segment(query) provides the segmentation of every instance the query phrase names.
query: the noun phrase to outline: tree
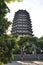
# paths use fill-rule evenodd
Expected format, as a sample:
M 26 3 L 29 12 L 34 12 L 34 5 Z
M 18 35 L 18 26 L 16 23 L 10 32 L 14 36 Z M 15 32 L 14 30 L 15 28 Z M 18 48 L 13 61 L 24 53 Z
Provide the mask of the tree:
M 0 0 L 0 61 L 4 63 L 5 63 L 9 62 L 12 56 L 12 53 L 11 53 L 13 45 L 11 40 L 10 40 L 9 36 L 7 36 L 6 32 L 8 29 L 8 28 L 11 24 L 10 20 L 9 22 L 7 18 L 6 19 L 6 15 L 9 11 L 10 12 L 9 8 L 7 7 L 6 2 L 14 1 L 12 0 Z M 20 0 L 16 0 L 18 1 L 20 1 Z M 13 0 L 15 1 L 17 1 L 15 0 Z
M 37 53 L 36 55 L 37 43 L 37 39 L 39 38 L 35 37 L 31 37 L 30 40 L 32 43 L 32 45 L 35 57 L 36 57 Z
M 22 0 L 0 0 L 0 34 L 3 34 L 4 33 L 5 35 L 6 31 L 11 23 L 12 22 L 9 22 L 7 18 L 5 18 L 6 15 L 9 11 L 10 13 L 10 11 L 5 2 L 6 1 L 6 2 L 15 1 L 20 1 Z
M 6 44 L 8 40 L 7 38 L 8 38 L 6 34 L 6 31 L 8 28 L 10 26 L 11 22 L 9 22 L 7 18 L 5 18 L 6 14 L 9 12 L 9 8 L 7 6 L 5 2 L 5 0 L 0 0 L 0 61 L 4 63 L 6 62 L 7 63 L 8 60 L 8 51 L 9 50 Z M 7 39 L 7 40 L 6 39 Z M 5 40 L 6 40 L 6 41 Z
M 16 39 L 11 37 L 7 35 L 4 35 L 0 36 L 0 61 L 4 63 L 6 63 L 11 62 L 14 58 L 14 54 L 13 54 L 16 48 L 17 48 Z
M 7 57 L 9 61 L 12 61 L 14 58 L 14 54 L 13 54 L 15 49 L 16 43 L 16 39 L 14 38 L 8 38 L 7 43 L 6 41 L 6 45 L 8 49 L 8 56 Z
M 37 43 L 38 48 L 40 51 L 43 50 L 43 37 L 40 37 L 38 40 L 38 45 Z
M 17 42 L 18 42 L 18 44 L 21 50 L 21 58 L 23 61 L 24 50 L 27 44 L 27 41 L 29 44 L 29 36 L 19 36 L 21 37 L 17 37 L 19 38 Z
M 11 21 L 10 23 L 6 17 L 5 19 L 5 15 L 9 12 L 9 9 L 5 3 L 4 0 L 0 0 L 0 35 L 3 34 L 7 33 L 6 32 L 6 31 L 11 23 Z

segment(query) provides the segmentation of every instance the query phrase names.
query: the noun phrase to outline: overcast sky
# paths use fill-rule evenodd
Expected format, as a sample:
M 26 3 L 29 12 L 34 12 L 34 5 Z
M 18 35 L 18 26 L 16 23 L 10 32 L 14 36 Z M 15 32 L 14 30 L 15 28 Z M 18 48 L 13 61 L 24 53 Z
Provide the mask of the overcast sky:
M 23 0 L 23 2 L 19 2 L 18 4 L 18 2 L 14 2 L 9 4 L 7 4 L 10 9 L 10 14 L 7 14 L 7 18 L 8 17 L 10 21 L 12 21 L 15 13 L 17 11 L 20 9 L 27 10 L 30 14 L 30 16 L 32 23 L 33 34 L 38 37 L 39 37 L 43 36 L 43 0 Z M 10 29 L 10 28 L 9 27 L 9 29 Z

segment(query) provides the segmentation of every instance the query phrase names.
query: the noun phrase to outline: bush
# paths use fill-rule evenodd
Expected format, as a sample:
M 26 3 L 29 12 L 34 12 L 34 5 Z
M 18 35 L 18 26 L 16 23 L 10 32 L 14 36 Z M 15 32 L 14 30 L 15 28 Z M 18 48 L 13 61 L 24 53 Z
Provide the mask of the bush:
M 2 62 L 0 62 L 0 65 L 4 65 L 4 63 Z

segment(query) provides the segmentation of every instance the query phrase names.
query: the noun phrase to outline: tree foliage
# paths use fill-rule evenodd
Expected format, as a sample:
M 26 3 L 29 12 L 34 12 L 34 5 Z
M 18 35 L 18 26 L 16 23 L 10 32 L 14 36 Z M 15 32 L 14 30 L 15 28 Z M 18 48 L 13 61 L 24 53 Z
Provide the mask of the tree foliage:
M 21 2 L 23 0 L 4 0 L 9 3 L 10 2 L 15 2 L 13 1 Z
M 7 1 L 8 3 L 12 1 L 22 1 L 20 0 L 0 0 L 0 61 L 4 63 L 6 63 L 12 60 L 13 54 L 13 47 L 14 49 L 16 45 L 15 44 L 16 40 L 15 42 L 15 39 L 12 38 L 6 34 L 6 32 L 8 29 L 8 28 L 11 24 L 10 20 L 9 22 L 7 18 L 6 19 L 6 14 L 11 11 L 9 9 L 6 4 Z
M 5 35 L 7 36 L 4 35 L 0 36 L 0 61 L 4 63 L 7 63 L 12 61 L 14 57 L 13 53 L 16 47 L 16 39 L 11 37 L 7 35 Z
M 5 63 L 9 62 L 7 61 L 11 59 L 8 58 L 11 58 L 11 53 L 9 52 L 9 48 L 7 47 L 8 39 L 7 34 L 6 36 L 6 31 L 10 25 L 12 23 L 10 22 L 9 22 L 7 18 L 5 18 L 6 15 L 9 11 L 9 9 L 6 4 L 4 0 L 0 0 L 0 61 L 4 63 Z M 7 54 L 10 53 L 9 55 Z
M 9 11 L 9 9 L 4 1 L 5 0 L 0 0 L 0 34 L 2 34 L 6 33 L 6 31 L 11 23 L 11 22 L 7 20 L 9 19 L 5 18 L 6 15 Z
M 0 65 L 4 65 L 3 62 L 0 62 Z
M 37 45 L 40 50 L 43 50 L 43 37 L 40 37 L 38 40 L 38 44 Z

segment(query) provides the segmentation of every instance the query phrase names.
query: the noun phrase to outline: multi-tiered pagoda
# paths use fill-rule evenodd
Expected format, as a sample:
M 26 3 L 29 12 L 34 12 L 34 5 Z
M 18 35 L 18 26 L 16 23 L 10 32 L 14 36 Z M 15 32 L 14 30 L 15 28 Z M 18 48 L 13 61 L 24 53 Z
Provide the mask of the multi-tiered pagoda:
M 20 35 L 28 35 L 32 36 L 32 32 L 33 34 L 32 30 L 32 26 L 30 17 L 29 13 L 25 10 L 17 10 L 19 11 L 15 12 L 15 15 L 13 21 L 12 29 L 11 33 L 12 33 L 14 37 L 18 37 Z

